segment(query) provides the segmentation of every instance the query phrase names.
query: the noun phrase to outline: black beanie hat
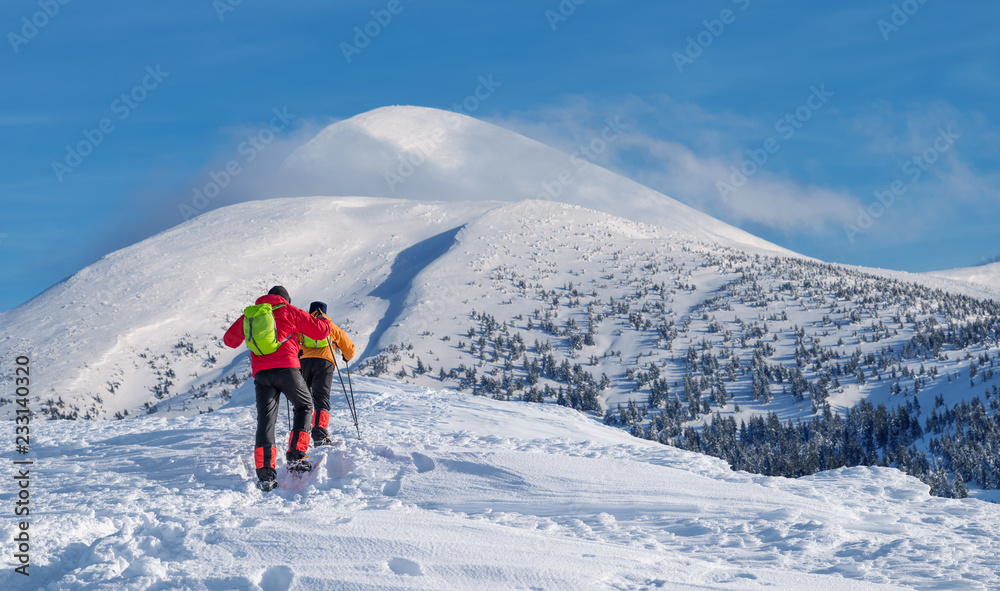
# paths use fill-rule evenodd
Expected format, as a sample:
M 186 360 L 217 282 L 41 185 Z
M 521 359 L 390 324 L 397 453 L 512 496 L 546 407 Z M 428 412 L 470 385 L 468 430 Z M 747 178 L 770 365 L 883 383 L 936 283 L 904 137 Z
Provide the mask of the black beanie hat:
M 325 315 L 327 312 L 327 304 L 319 301 L 315 301 L 310 304 L 309 310 L 310 314 L 314 313 L 317 311 L 321 311 Z
M 287 290 L 282 286 L 278 285 L 273 287 L 269 290 L 268 295 L 277 295 L 283 298 L 290 304 L 291 300 Z

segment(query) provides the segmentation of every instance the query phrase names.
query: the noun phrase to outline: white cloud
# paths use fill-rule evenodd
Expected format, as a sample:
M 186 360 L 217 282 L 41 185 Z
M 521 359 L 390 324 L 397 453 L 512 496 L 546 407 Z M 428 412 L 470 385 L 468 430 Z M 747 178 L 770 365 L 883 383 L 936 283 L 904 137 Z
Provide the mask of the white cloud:
M 573 96 L 560 106 L 551 106 L 493 121 L 564 150 L 572 150 L 599 135 L 605 117 L 621 115 L 632 127 L 596 162 L 689 205 L 734 224 L 756 223 L 785 232 L 829 232 L 854 219 L 860 201 L 842 189 L 806 185 L 769 170 L 768 164 L 749 178 L 746 183 L 725 199 L 717 184 L 730 181 L 733 166 L 739 167 L 746 157 L 744 149 L 757 146 L 775 132 L 762 123 L 730 112 L 714 113 L 692 103 L 679 103 L 662 96 L 654 106 L 632 96 L 616 105 L 602 104 Z
M 778 153 L 725 200 L 716 183 L 730 180 L 732 168 L 747 160 L 746 149 L 758 149 L 765 139 L 775 134 L 770 122 L 727 112 L 714 112 L 692 103 L 679 103 L 663 96 L 650 103 L 631 96 L 614 102 L 572 96 L 561 103 L 496 119 L 492 121 L 569 152 L 599 135 L 605 116 L 621 116 L 632 128 L 596 162 L 700 210 L 735 225 L 758 224 L 789 234 L 809 233 L 844 238 L 843 226 L 858 221 L 858 210 L 873 205 L 876 191 L 884 191 L 896 180 L 906 183 L 906 193 L 865 237 L 881 242 L 905 243 L 947 221 L 960 226 L 974 218 L 974 213 L 1000 204 L 1000 173 L 992 164 L 1000 150 L 1000 129 L 979 111 L 964 112 L 944 100 L 898 106 L 884 100 L 847 112 L 840 108 L 833 116 L 837 125 L 824 130 L 813 124 L 782 144 Z M 943 129 L 962 134 L 949 149 L 936 154 L 930 153 Z M 822 177 L 825 167 L 846 172 L 837 187 L 808 181 L 812 176 Z M 800 165 L 790 164 L 781 152 L 805 148 L 816 154 Z M 937 159 L 916 177 L 906 163 L 927 153 Z M 839 137 L 828 136 L 835 129 Z
M 841 224 L 853 220 L 859 201 L 846 192 L 822 187 L 806 186 L 766 171 L 759 172 L 746 180 L 746 184 L 738 188 L 731 184 L 731 178 L 740 160 L 700 156 L 679 143 L 639 136 L 625 140 L 625 146 L 641 149 L 664 164 L 661 168 L 648 170 L 639 174 L 636 180 L 678 199 L 692 206 L 732 222 L 752 222 L 787 232 L 802 231 L 821 232 L 832 224 Z M 720 191 L 719 182 L 735 188 L 735 192 Z

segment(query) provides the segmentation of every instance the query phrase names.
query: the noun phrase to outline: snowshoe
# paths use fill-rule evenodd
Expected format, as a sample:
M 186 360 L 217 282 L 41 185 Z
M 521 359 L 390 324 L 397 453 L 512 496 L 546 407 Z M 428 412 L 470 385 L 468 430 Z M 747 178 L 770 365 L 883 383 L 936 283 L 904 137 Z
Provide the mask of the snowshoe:
M 278 484 L 276 480 L 259 480 L 256 484 L 257 488 L 263 492 L 268 492 L 278 487 Z
M 314 440 L 314 447 L 326 446 L 330 446 L 335 445 L 335 442 L 328 437 L 323 438 Z
M 301 458 L 303 459 L 288 461 L 287 468 L 288 472 L 294 474 L 300 474 L 308 472 L 312 470 L 312 464 L 305 458 Z

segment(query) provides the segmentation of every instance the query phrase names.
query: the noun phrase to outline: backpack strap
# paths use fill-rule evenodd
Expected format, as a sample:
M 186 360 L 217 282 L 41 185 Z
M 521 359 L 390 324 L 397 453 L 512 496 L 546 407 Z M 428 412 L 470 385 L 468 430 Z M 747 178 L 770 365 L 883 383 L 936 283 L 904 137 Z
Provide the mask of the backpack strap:
M 293 332 L 289 334 L 286 338 L 279 341 L 278 345 L 278 349 L 295 334 L 294 330 Z M 274 311 L 285 306 L 285 304 L 280 304 L 276 306 L 272 306 L 272 316 Z M 275 330 L 277 330 L 277 323 L 275 318 Z
M 253 318 L 247 318 L 249 326 L 250 331 L 248 335 L 246 335 L 249 339 L 254 345 L 259 352 L 260 347 L 254 338 L 253 333 Z M 251 350 L 252 355 L 254 350 Z

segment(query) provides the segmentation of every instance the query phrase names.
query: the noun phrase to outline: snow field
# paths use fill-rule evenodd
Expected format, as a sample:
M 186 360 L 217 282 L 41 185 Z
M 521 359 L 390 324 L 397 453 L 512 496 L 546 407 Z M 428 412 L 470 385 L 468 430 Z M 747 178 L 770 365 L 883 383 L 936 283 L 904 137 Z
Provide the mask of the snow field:
M 927 275 L 964 282 L 985 288 L 995 293 L 1000 294 L 1000 262 L 994 262 L 973 267 L 955 269 L 926 273 Z
M 40 423 L 32 520 L 34 564 L 29 588 L 8 566 L 0 576 L 0 587 L 43 589 L 619 589 L 989 589 L 998 586 L 1000 513 L 992 504 L 929 497 L 926 486 L 891 469 L 847 468 L 793 481 L 733 472 L 720 460 L 636 439 L 567 408 L 497 401 L 445 391 L 433 391 L 388 380 L 360 379 L 355 381 L 363 440 L 354 439 L 345 405 L 336 396 L 332 422 L 343 444 L 311 451 L 317 470 L 299 481 L 278 469 L 283 487 L 266 495 L 253 488 L 251 382 L 238 389 L 227 408 L 198 417 L 140 417 L 118 421 L 53 421 Z M 15 524 L 5 517 L 0 535 L 10 540 Z M 279 416 L 279 447 L 288 436 Z

